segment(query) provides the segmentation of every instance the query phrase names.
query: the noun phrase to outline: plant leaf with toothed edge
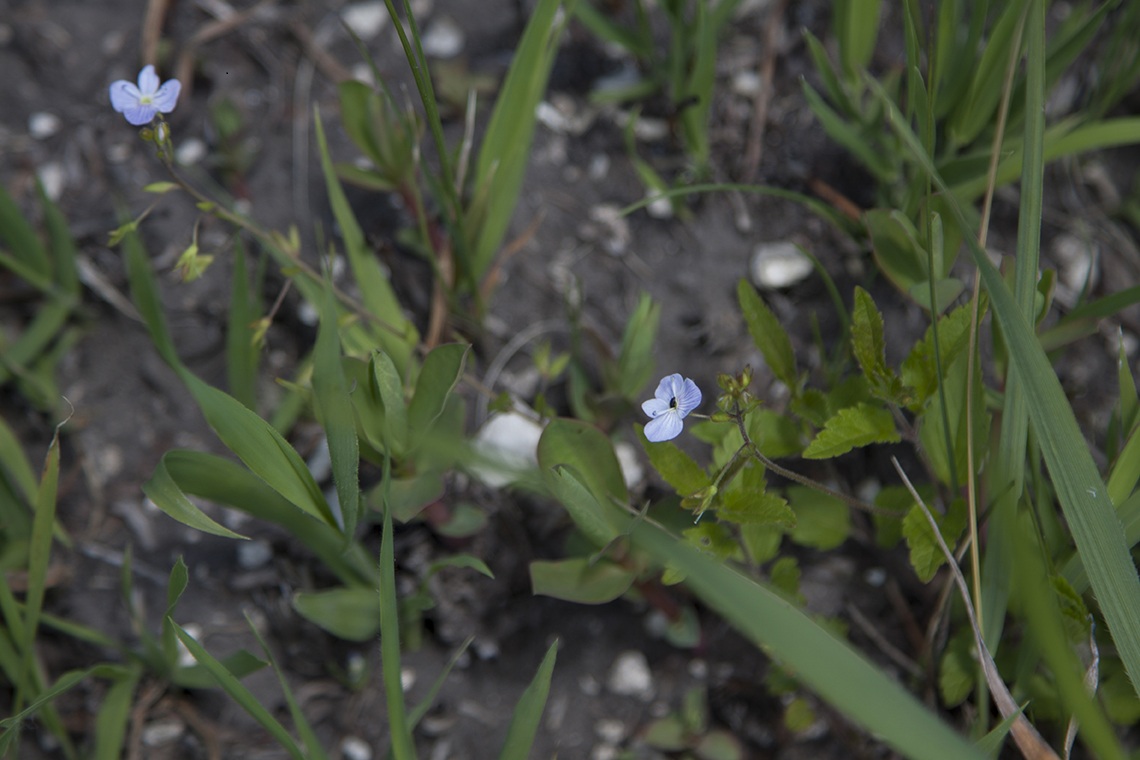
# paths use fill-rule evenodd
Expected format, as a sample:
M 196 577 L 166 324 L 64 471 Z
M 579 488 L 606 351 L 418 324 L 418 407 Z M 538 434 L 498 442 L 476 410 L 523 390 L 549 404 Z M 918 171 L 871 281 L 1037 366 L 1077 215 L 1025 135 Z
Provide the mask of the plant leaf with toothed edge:
M 874 443 L 892 443 L 900 441 L 900 435 L 895 426 L 894 418 L 887 409 L 866 403 L 860 403 L 854 406 L 842 409 L 827 421 L 824 427 L 803 452 L 804 459 L 824 459 L 837 457 L 848 452 L 853 448 L 865 446 Z
M 794 392 L 797 390 L 798 382 L 795 359 L 790 339 L 782 325 L 749 282 L 742 279 L 737 283 L 737 295 L 739 304 L 752 339 L 761 352 L 774 375 Z

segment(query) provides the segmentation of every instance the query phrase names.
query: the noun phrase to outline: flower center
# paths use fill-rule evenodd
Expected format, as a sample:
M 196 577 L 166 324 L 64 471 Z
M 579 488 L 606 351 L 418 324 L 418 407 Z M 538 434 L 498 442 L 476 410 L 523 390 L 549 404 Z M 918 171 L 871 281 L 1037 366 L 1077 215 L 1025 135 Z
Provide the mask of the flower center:
M 676 397 L 672 397 L 670 400 L 669 404 L 669 408 L 672 409 L 676 409 L 678 406 Z

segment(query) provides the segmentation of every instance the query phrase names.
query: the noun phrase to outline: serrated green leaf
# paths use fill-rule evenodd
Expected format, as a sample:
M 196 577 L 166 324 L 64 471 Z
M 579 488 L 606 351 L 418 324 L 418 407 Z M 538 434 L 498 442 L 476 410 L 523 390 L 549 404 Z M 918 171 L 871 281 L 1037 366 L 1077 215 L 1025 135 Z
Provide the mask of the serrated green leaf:
M 671 442 L 650 444 L 639 429 L 639 439 L 653 467 L 670 486 L 682 497 L 698 492 L 711 484 L 711 480 L 706 472 L 688 455 Z
M 717 518 L 740 525 L 775 525 L 790 529 L 796 526 L 796 515 L 783 497 L 769 491 L 749 490 L 731 490 L 723 495 L 721 507 L 717 509 Z
M 794 391 L 798 385 L 798 380 L 794 354 L 789 336 L 755 289 L 746 279 L 738 281 L 737 290 L 738 301 L 753 341 L 762 354 L 769 367 L 777 378 Z
M 746 426 L 750 437 L 764 455 L 772 459 L 780 459 L 800 454 L 804 446 L 802 428 L 787 416 L 765 408 L 758 408 L 750 411 L 746 419 Z
M 741 541 L 750 559 L 754 564 L 758 564 L 769 561 L 777 555 L 784 534 L 783 530 L 771 525 L 741 525 L 740 530 Z
M 882 398 L 892 400 L 899 395 L 898 378 L 886 365 L 885 352 L 885 343 L 882 316 L 869 293 L 861 287 L 856 287 L 852 312 L 851 335 L 853 352 L 873 392 Z
M 769 570 L 769 578 L 773 588 L 780 592 L 788 599 L 799 605 L 803 605 L 804 599 L 800 591 L 800 584 L 802 573 L 797 560 L 793 557 L 785 556 L 778 559 L 774 562 Z
M 922 507 L 916 504 L 911 509 L 903 520 L 903 534 L 908 544 L 910 560 L 919 579 L 925 583 L 930 581 L 936 572 L 945 562 L 945 555 L 939 545 Z M 954 548 L 965 527 L 967 514 L 965 502 L 961 499 L 955 499 L 945 515 L 933 515 L 947 546 Z
M 602 604 L 618 598 L 628 590 L 636 578 L 636 573 L 604 558 L 593 562 L 587 557 L 553 561 L 535 561 L 530 563 L 530 575 L 533 594 L 543 595 L 583 604 Z
M 916 343 L 901 366 L 901 379 L 904 385 L 912 391 L 912 396 L 908 401 L 907 407 L 917 412 L 922 406 L 937 390 L 940 381 L 935 360 L 934 341 L 934 324 L 926 329 L 922 339 Z M 972 304 L 966 304 L 939 318 L 937 325 L 942 369 L 948 370 L 961 352 L 967 348 L 972 317 Z
M 790 732 L 797 733 L 805 731 L 813 725 L 816 719 L 816 715 L 809 702 L 800 696 L 792 700 L 785 708 L 783 719 L 784 725 Z
M 804 451 L 803 456 L 808 459 L 824 459 L 836 457 L 846 453 L 853 448 L 865 446 L 874 443 L 891 443 L 900 441 L 900 437 L 891 414 L 887 409 L 865 403 L 861 403 L 855 406 L 842 409 L 825 424 L 824 428 L 808 446 Z
M 850 508 L 840 500 L 804 486 L 795 486 L 787 489 L 786 493 L 790 506 L 796 517 L 796 526 L 789 533 L 792 540 L 799 544 L 823 550 L 835 549 L 846 540 L 851 531 Z

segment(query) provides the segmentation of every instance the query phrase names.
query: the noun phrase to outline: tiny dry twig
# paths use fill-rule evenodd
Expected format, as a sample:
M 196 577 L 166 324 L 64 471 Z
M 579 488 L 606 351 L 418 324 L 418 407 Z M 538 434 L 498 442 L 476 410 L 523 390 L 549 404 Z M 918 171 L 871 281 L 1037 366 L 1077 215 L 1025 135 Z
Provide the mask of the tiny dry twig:
M 762 158 L 763 140 L 772 95 L 775 65 L 783 32 L 783 16 L 787 0 L 779 0 L 771 9 L 766 25 L 764 45 L 764 59 L 761 65 L 761 86 L 755 95 L 753 112 L 744 159 L 744 173 L 743 180 L 746 184 L 754 182 Z
M 1089 633 L 1090 663 L 1086 671 L 1084 682 L 1091 695 L 1095 695 L 1099 683 L 1099 651 L 1095 637 L 1095 622 L 1091 614 L 1089 620 L 1090 626 Z M 1064 760 L 1069 760 L 1079 727 L 1075 716 L 1071 716 L 1068 725 L 1064 745 Z
M 925 674 L 924 670 L 917 663 L 888 641 L 869 619 L 853 604 L 847 604 L 846 610 L 852 620 L 860 630 L 872 640 L 882 653 L 914 678 L 922 678 Z
M 1005 720 L 1015 716 L 1010 732 L 1022 753 L 1029 760 L 1061 760 L 1021 712 L 997 670 L 996 666 L 982 636 L 970 595 L 969 588 L 956 559 L 944 540 L 932 513 L 916 490 L 896 458 L 892 456 L 891 461 L 907 489 L 920 507 L 931 526 L 935 537 L 945 556 L 961 595 L 975 639 L 975 644 L 985 677 L 996 704 Z

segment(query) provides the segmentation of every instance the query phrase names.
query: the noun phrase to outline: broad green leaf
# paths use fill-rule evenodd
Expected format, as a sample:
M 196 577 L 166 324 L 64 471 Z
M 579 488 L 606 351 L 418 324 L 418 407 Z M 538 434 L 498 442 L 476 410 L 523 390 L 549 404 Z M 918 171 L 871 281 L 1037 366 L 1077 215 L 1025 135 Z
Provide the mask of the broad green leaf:
M 918 578 L 926 584 L 933 578 L 935 573 L 945 562 L 945 556 L 937 540 L 921 505 L 914 504 L 903 520 L 902 530 L 909 549 L 910 560 Z M 945 515 L 935 513 L 934 517 L 944 540 L 948 546 L 954 547 L 965 528 L 967 514 L 965 502 L 961 499 L 954 499 Z
M 760 350 L 772 372 L 778 379 L 795 392 L 798 387 L 798 379 L 794 354 L 789 337 L 775 316 L 767 306 L 751 284 L 743 279 L 738 282 L 737 289 L 738 301 L 753 341 Z
M 346 640 L 362 642 L 374 639 L 380 631 L 380 598 L 377 590 L 360 587 L 339 587 L 331 589 L 313 592 L 298 592 L 293 595 L 292 606 L 300 615 L 333 635 Z
M 843 409 L 825 423 L 824 428 L 808 446 L 804 451 L 803 456 L 808 459 L 824 459 L 837 457 L 848 452 L 853 448 L 865 446 L 874 443 L 889 443 L 898 442 L 900 438 L 891 413 L 884 408 L 864 403 Z
M 850 508 L 840 500 L 804 486 L 793 486 L 786 490 L 788 502 L 795 515 L 795 525 L 789 532 L 791 539 L 798 544 L 822 550 L 835 549 L 848 538 L 851 529 Z
M 639 439 L 653 467 L 670 486 L 681 496 L 688 496 L 710 485 L 711 481 L 704 469 L 672 442 L 650 443 L 645 439 L 644 434 L 639 432 Z
M 607 436 L 594 426 L 574 420 L 557 419 L 551 421 L 544 429 L 537 448 L 537 455 L 540 467 L 549 474 L 557 467 L 566 466 L 572 468 L 597 501 L 604 505 L 615 499 L 622 504 L 628 501 L 628 493 L 612 443 Z
M 4 187 L 0 187 L 0 242 L 5 243 L 14 261 L 27 268 L 28 281 L 44 290 L 53 282 L 52 260 L 33 227 L 25 218 L 17 203 L 9 195 Z
M 723 560 L 740 559 L 740 547 L 732 533 L 726 525 L 706 520 L 682 531 L 682 535 L 690 544 Z
M 590 558 L 573 558 L 556 561 L 533 561 L 530 565 L 530 575 L 533 594 L 543 595 L 583 604 L 602 604 L 618 598 L 628 590 L 636 578 L 636 573 L 608 560 L 602 559 L 593 562 Z
M 779 459 L 799 455 L 804 447 L 802 428 L 787 416 L 765 408 L 758 408 L 750 411 L 746 419 L 747 429 L 750 437 L 764 455 L 772 459 Z
M 945 708 L 955 708 L 967 699 L 977 682 L 977 673 L 979 665 L 973 654 L 975 643 L 973 632 L 964 627 L 952 638 L 943 651 L 939 665 L 938 681 L 939 693 Z
M 992 122 L 994 113 L 998 105 L 1005 80 L 1004 72 L 1011 55 L 1011 48 L 1020 48 L 1027 4 L 1009 4 L 998 20 L 991 28 L 981 58 L 973 68 L 973 79 L 969 90 L 947 122 L 947 127 L 951 140 L 958 145 L 970 144 Z
M 566 466 L 546 467 L 546 481 L 553 495 L 566 509 L 579 531 L 598 547 L 606 546 L 620 535 L 618 526 L 621 522 L 620 515 L 615 507 L 606 502 L 600 502 L 580 476 L 579 472 Z
M 634 398 L 643 390 L 653 373 L 655 361 L 654 349 L 660 316 L 660 305 L 655 303 L 648 295 L 643 293 L 634 312 L 629 319 L 624 333 L 617 365 L 617 390 L 624 398 Z
M 840 0 L 834 5 L 833 28 L 839 42 L 840 56 L 845 72 L 850 76 L 856 76 L 867 67 L 875 50 L 878 33 L 881 0 Z
M 449 396 L 462 373 L 469 346 L 456 343 L 441 345 L 432 350 L 425 359 L 416 381 L 415 391 L 407 410 L 407 428 L 411 448 L 418 446 L 431 431 L 433 425 L 443 412 Z M 386 402 L 392 395 L 381 388 L 382 397 Z M 393 425 L 398 426 L 398 420 L 394 420 Z M 383 368 L 377 365 L 377 371 Z M 381 381 L 379 373 L 376 378 Z
M 769 561 L 777 555 L 784 533 L 783 529 L 770 525 L 746 525 L 740 526 L 741 541 L 751 561 L 755 564 L 759 564 Z
M 534 678 L 520 697 L 514 711 L 505 742 L 499 756 L 501 760 L 525 760 L 529 757 L 547 700 L 559 642 L 555 641 L 549 648 Z
M 802 576 L 802 572 L 797 561 L 794 557 L 786 556 L 778 559 L 774 562 L 769 570 L 769 577 L 773 589 L 781 593 L 792 603 L 802 606 L 805 602 L 800 590 L 800 583 Z
M 911 221 L 900 210 L 872 209 L 864 213 L 862 218 L 871 241 L 875 261 L 899 291 L 912 298 L 916 289 L 926 289 L 929 276 L 928 256 Z
M 186 493 L 240 510 L 256 518 L 278 524 L 300 541 L 320 559 L 322 565 L 333 573 L 345 584 L 374 587 L 379 581 L 374 559 L 357 544 L 351 544 L 346 549 L 344 537 L 338 529 L 298 509 L 257 476 L 233 461 L 202 452 L 172 450 L 161 459 L 159 467 L 178 489 Z
M 795 528 L 797 521 L 796 514 L 789 506 L 787 501 L 778 495 L 769 491 L 747 490 L 730 490 L 724 494 L 721 507 L 717 509 L 717 518 L 741 525 L 772 525 L 788 528 Z
M 668 563 L 686 576 L 686 583 L 699 599 L 751 640 L 796 673 L 796 678 L 853 721 L 905 756 L 919 760 L 977 760 L 982 757 L 965 740 L 880 669 L 768 587 L 722 563 L 703 555 L 647 521 L 634 522 L 625 518 L 634 546 L 645 550 L 661 565 Z
M 347 380 L 342 367 L 337 308 L 330 283 L 320 308 L 320 323 L 313 355 L 313 391 L 317 409 L 325 432 L 339 507 L 340 526 L 346 537 L 352 537 L 362 511 L 359 478 L 360 452 L 354 412 Z

